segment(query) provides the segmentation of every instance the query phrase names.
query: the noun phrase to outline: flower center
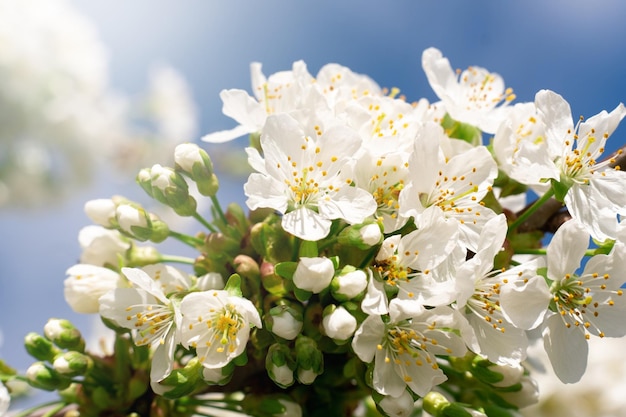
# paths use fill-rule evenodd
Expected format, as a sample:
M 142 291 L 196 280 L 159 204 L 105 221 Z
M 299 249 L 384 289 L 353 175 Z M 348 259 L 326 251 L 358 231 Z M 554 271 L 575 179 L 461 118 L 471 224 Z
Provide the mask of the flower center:
M 493 74 L 479 69 L 475 67 L 470 67 L 461 73 L 459 81 L 461 86 L 465 88 L 466 94 L 465 98 L 467 103 L 466 110 L 477 109 L 490 109 L 495 107 L 502 102 L 508 103 L 514 100 L 516 97 L 511 88 L 507 88 L 503 91 L 504 86 L 499 85 L 495 82 L 499 79 Z
M 127 307 L 126 311 L 130 314 L 125 318 L 129 321 L 134 321 L 133 325 L 136 331 L 135 343 L 139 346 L 157 342 L 164 345 L 166 336 L 173 323 L 173 317 L 174 313 L 171 306 L 148 304 L 140 304 Z M 134 310 L 139 310 L 134 314 L 130 313 Z
M 397 285 L 397 281 L 407 281 L 416 274 L 416 271 L 409 267 L 402 266 L 398 261 L 397 255 L 393 255 L 392 257 L 378 262 L 374 265 L 374 270 L 379 273 L 382 278 L 386 280 L 387 284 L 393 286 Z
M 234 351 L 236 347 L 237 334 L 245 325 L 243 318 L 237 311 L 234 305 L 228 303 L 221 311 L 215 312 L 206 322 L 208 327 L 212 329 L 212 335 L 209 342 L 207 342 L 207 347 L 216 342 L 218 342 L 220 346 L 215 350 L 220 353 L 223 352 L 227 349 L 229 353 Z

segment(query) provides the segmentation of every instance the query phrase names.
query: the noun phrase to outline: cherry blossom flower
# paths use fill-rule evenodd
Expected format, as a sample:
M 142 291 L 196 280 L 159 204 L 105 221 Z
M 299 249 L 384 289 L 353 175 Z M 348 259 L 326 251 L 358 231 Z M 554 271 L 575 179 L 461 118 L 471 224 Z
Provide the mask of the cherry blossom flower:
M 494 133 L 507 114 L 508 104 L 515 99 L 512 89 L 506 88 L 503 79 L 498 75 L 478 66 L 471 66 L 462 72 L 453 70 L 448 59 L 436 48 L 427 48 L 422 55 L 422 65 L 431 86 L 437 95 L 442 101 L 445 108 L 452 118 L 458 121 L 476 126 L 486 133 Z
M 231 294 L 224 290 L 210 290 L 208 291 L 191 293 L 184 297 L 180 305 L 180 309 L 182 313 L 182 344 L 186 347 L 192 347 L 196 349 L 197 356 L 204 367 L 213 369 L 223 367 L 243 352 L 246 346 L 252 326 L 261 328 L 262 324 L 259 314 L 250 300 Z
M 250 209 L 265 207 L 272 208 L 284 214 L 282 222 L 283 229 L 301 239 L 315 241 L 323 238 L 328 234 L 332 220 L 342 219 L 352 224 L 362 222 L 376 211 L 376 203 L 371 194 L 360 188 L 351 186 L 352 180 L 342 175 L 343 166 L 350 162 L 361 144 L 360 139 L 356 133 L 345 127 L 337 126 L 321 133 L 317 138 L 307 136 L 302 127 L 293 117 L 284 114 L 269 117 L 261 137 L 261 143 L 264 153 L 262 171 L 251 174 L 243 189 L 248 197 L 247 204 Z M 258 169 L 260 160 L 252 166 Z
M 618 216 L 626 214 L 626 174 L 617 168 L 609 166 L 616 161 L 612 158 L 597 162 L 604 151 L 607 140 L 626 114 L 626 107 L 621 103 L 610 113 L 603 111 L 585 121 L 581 120 L 574 126 L 569 104 L 559 95 L 549 90 L 542 90 L 537 93 L 535 99 L 536 115 L 534 124 L 544 123 L 545 137 L 521 141 L 517 146 L 512 157 L 518 169 L 510 173 L 519 181 L 539 186 L 550 180 L 557 182 L 564 196 L 557 196 L 563 199 L 572 216 L 580 221 L 594 238 L 601 241 L 615 238 L 617 232 Z
M 436 355 L 462 356 L 467 351 L 463 339 L 457 332 L 464 333 L 468 330 L 463 318 L 454 310 L 446 306 L 442 306 L 427 310 L 414 301 L 394 299 L 389 304 L 389 323 L 385 323 L 380 315 L 369 315 L 355 333 L 352 343 L 352 347 L 357 356 L 366 363 L 374 362 L 374 367 L 372 384 L 374 389 L 381 394 L 398 398 L 408 386 L 417 395 L 424 396 L 435 386 L 445 381 L 447 378 L 438 365 Z
M 486 147 L 475 147 L 448 159 L 443 156 L 439 144 L 445 135 L 441 127 L 429 121 L 415 138 L 415 147 L 409 162 L 409 172 L 408 183 L 399 194 L 399 215 L 418 218 L 425 212 L 439 207 L 445 217 L 456 220 L 460 226 L 460 240 L 467 248 L 475 252 L 479 235 L 484 226 L 495 214 L 492 210 L 479 204 L 490 189 L 497 174 L 497 166 Z
M 556 374 L 562 382 L 570 383 L 577 382 L 583 375 L 587 366 L 588 340 L 591 336 L 606 337 L 620 337 L 626 335 L 626 299 L 621 288 L 626 280 L 626 247 L 623 242 L 617 241 L 608 255 L 598 254 L 589 259 L 581 272 L 578 272 L 589 243 L 589 235 L 582 226 L 573 219 L 562 225 L 557 231 L 547 249 L 547 277 L 553 281 L 550 288 L 552 294 L 551 311 L 546 317 L 543 328 L 544 346 Z

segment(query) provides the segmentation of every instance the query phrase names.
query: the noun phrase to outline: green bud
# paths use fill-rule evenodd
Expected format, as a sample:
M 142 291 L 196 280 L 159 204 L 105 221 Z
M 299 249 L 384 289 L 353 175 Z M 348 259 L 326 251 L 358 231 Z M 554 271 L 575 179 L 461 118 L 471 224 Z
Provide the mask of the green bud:
M 283 296 L 287 291 L 284 285 L 283 278 L 276 274 L 274 264 L 264 261 L 260 265 L 261 282 L 263 286 L 270 294 L 278 296 Z M 294 264 L 294 272 L 295 270 L 295 262 Z
M 506 392 L 498 392 L 498 396 L 505 400 L 507 404 L 509 404 L 516 408 L 523 408 L 538 402 L 539 396 L 538 385 L 531 377 L 524 375 L 518 384 L 517 389 L 513 390 L 507 389 Z
M 161 255 L 159 251 L 154 247 L 150 246 L 138 246 L 133 244 L 130 249 L 126 252 L 127 261 L 125 266 L 130 267 L 140 267 L 157 263 L 161 260 Z
M 185 143 L 177 146 L 175 150 L 175 157 L 176 169 L 182 171 L 196 182 L 198 190 L 202 195 L 209 196 L 215 196 L 219 188 L 219 182 L 217 177 L 214 172 L 212 162 L 208 153 L 195 144 L 189 143 Z
M 147 194 L 154 198 L 158 201 L 174 209 L 178 215 L 185 216 L 191 216 L 196 213 L 197 205 L 196 201 L 189 193 L 188 186 L 184 178 L 177 172 L 170 168 L 156 164 L 151 168 L 144 168 L 138 174 L 136 180 L 141 187 L 145 190 Z
M 443 394 L 431 390 L 423 399 L 423 409 L 428 413 L 434 417 L 487 417 L 484 413 L 466 407 L 456 402 L 452 403 L 447 400 Z
M 303 384 L 312 384 L 318 375 L 322 374 L 324 369 L 323 354 L 319 349 L 315 340 L 301 335 L 296 339 L 295 348 L 296 353 L 297 373 L 298 380 Z
M 250 223 L 247 217 L 244 209 L 238 204 L 234 203 L 230 203 L 227 207 L 225 214 L 226 219 L 228 224 L 237 230 L 242 237 L 248 234 Z
M 258 264 L 254 259 L 247 255 L 240 254 L 236 256 L 233 260 L 233 265 L 235 269 L 235 272 L 244 277 L 258 282 L 260 275 L 260 268 Z
M 63 319 L 55 319 L 53 318 L 48 321 L 44 327 L 44 335 L 57 346 L 60 348 L 80 352 L 84 352 L 85 346 L 85 342 L 80 332 L 69 320 Z
M 73 377 L 85 375 L 93 366 L 93 360 L 87 355 L 74 351 L 69 351 L 59 355 L 54 359 L 53 366 L 54 369 L 61 374 L 68 377 Z
M 203 367 L 196 357 L 187 363 L 184 368 L 175 369 L 163 380 L 159 384 L 166 387 L 171 387 L 173 388 L 161 394 L 165 397 L 171 399 L 176 399 L 192 393 L 198 388 L 198 383 L 202 381 L 202 371 Z
M 160 243 L 169 236 L 169 227 L 154 214 L 148 212 L 139 205 L 132 203 L 119 204 L 116 210 L 116 221 L 120 232 L 134 239 L 141 241 L 149 240 L 156 243 Z
M 226 235 L 220 232 L 211 233 L 207 236 L 205 241 L 208 252 L 208 257 L 213 253 L 222 255 L 227 254 L 232 254 L 234 257 L 240 250 L 241 246 L 241 242 Z
M 250 242 L 255 251 L 268 261 L 276 263 L 292 259 L 293 250 L 295 239 L 281 227 L 281 218 L 275 214 L 268 214 L 261 223 L 255 223 L 250 230 Z
M 52 362 L 55 356 L 62 352 L 52 344 L 50 340 L 32 331 L 31 333 L 27 334 L 24 342 L 27 352 L 37 360 Z
M 366 250 L 381 243 L 383 239 L 382 225 L 374 221 L 370 221 L 361 224 L 349 226 L 343 229 L 338 236 L 338 242 L 343 245 L 353 246 L 362 250 Z
M 279 387 L 284 388 L 291 386 L 294 382 L 294 378 L 293 371 L 295 367 L 295 364 L 292 358 L 290 349 L 285 345 L 279 343 L 275 343 L 269 347 L 266 359 L 266 369 L 270 377 Z
M 27 381 L 32 387 L 49 391 L 60 390 L 66 389 L 70 385 L 71 381 L 70 379 L 65 377 L 50 367 L 41 362 L 35 362 L 27 369 L 26 374 Z
M 496 387 L 509 387 L 519 383 L 524 373 L 524 368 L 520 365 L 513 365 L 509 366 L 505 365 L 497 365 L 492 363 L 485 359 L 476 356 L 472 362 L 470 371 L 478 380 Z

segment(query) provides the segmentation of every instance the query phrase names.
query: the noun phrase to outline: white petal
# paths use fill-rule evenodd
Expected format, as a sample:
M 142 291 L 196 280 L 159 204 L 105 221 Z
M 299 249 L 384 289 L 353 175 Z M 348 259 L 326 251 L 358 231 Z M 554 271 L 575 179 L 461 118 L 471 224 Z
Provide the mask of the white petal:
M 547 353 L 556 374 L 563 383 L 573 383 L 578 382 L 586 370 L 588 354 L 588 344 L 583 331 L 578 327 L 572 326 L 568 329 L 559 314 L 553 314 L 546 320 L 543 332 L 544 347 Z
M 500 301 L 504 317 L 520 329 L 529 330 L 535 328 L 542 322 L 550 301 L 550 293 L 547 285 L 543 277 L 536 276 L 529 279 L 527 283 L 519 286 L 513 285 L 502 285 L 500 295 Z
M 301 239 L 311 241 L 317 241 L 327 236 L 330 230 L 331 220 L 323 217 L 309 208 L 301 207 L 284 215 L 282 221 L 282 225 L 284 230 Z
M 319 210 L 320 214 L 329 219 L 343 219 L 352 224 L 362 223 L 366 218 L 374 214 L 377 208 L 377 204 L 370 193 L 362 189 L 355 187 L 348 186 L 342 188 L 334 195 L 332 199 L 327 200 L 323 199 L 319 202 Z
M 352 342 L 352 348 L 357 356 L 365 363 L 370 363 L 374 358 L 378 346 L 383 339 L 385 330 L 384 324 L 379 315 L 369 315 L 363 322 L 354 335 Z
M 548 273 L 549 277 L 556 279 L 560 279 L 564 278 L 566 274 L 573 274 L 579 267 L 585 252 L 588 248 L 589 242 L 589 235 L 576 220 L 571 220 L 564 223 L 557 231 L 554 235 L 547 249 Z
M 222 143 L 230 141 L 247 134 L 253 133 L 257 130 L 253 127 L 239 125 L 231 129 L 213 132 L 203 136 L 201 139 L 202 141 L 210 143 Z
M 244 185 L 244 190 L 245 194 L 248 198 L 246 201 L 247 206 L 252 210 L 259 208 L 272 208 L 282 213 L 286 211 L 288 204 L 288 195 L 284 184 L 272 177 L 257 173 L 252 173 Z
M 540 90 L 535 97 L 535 103 L 538 113 L 546 125 L 546 135 L 550 148 L 551 157 L 556 157 L 561 156 L 557 149 L 562 149 L 566 146 L 562 142 L 568 131 L 573 132 L 574 128 L 570 106 L 559 94 L 549 90 Z
M 168 299 L 163 292 L 159 284 L 150 276 L 146 272 L 141 269 L 137 268 L 122 268 L 122 272 L 136 287 L 140 288 L 149 293 L 158 299 L 164 304 L 170 304 Z

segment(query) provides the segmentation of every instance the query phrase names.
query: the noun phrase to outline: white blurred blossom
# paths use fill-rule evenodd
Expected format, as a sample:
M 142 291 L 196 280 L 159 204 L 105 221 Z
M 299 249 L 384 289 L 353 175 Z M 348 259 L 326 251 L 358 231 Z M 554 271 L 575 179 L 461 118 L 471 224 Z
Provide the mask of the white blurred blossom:
M 184 79 L 174 69 L 164 66 L 151 73 L 149 92 L 132 99 L 113 91 L 110 85 L 107 51 L 92 23 L 82 15 L 66 0 L 43 1 L 27 0 L 20 1 L 0 0 L 0 129 L 0 206 L 34 205 L 60 198 L 73 189 L 90 181 L 99 162 L 121 168 L 123 173 L 133 172 L 147 162 L 165 158 L 178 143 L 192 139 L 196 129 L 196 113 L 194 104 Z

